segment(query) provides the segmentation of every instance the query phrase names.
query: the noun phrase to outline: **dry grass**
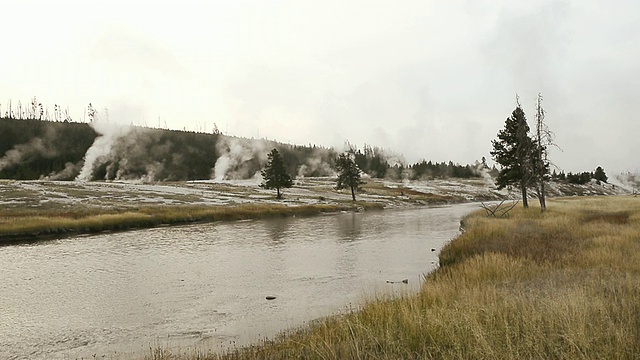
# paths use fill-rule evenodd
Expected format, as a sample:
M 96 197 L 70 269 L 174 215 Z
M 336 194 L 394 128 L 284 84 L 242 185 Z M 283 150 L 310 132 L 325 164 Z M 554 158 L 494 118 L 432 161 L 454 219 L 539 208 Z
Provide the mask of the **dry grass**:
M 207 221 L 222 221 L 298 215 L 305 216 L 328 212 L 364 209 L 381 209 L 382 205 L 359 202 L 334 205 L 324 204 L 318 204 L 294 206 L 288 206 L 277 204 L 245 204 L 233 206 L 161 206 L 121 209 L 117 210 L 94 209 L 82 209 L 59 211 L 26 209 L 0 212 L 0 242 L 8 241 L 36 240 L 43 237 L 53 237 L 67 234 L 122 230 L 138 228 L 145 228 L 165 224 L 177 224 Z
M 148 355 L 152 359 L 271 359 L 294 358 L 333 359 L 567 359 L 640 359 L 640 198 L 628 197 L 553 200 L 544 216 L 538 209 L 517 209 L 509 219 L 486 218 L 479 212 L 466 219 L 466 232 L 446 246 L 440 255 L 443 266 L 428 276 L 419 294 L 393 299 L 380 298 L 369 301 L 357 312 L 322 320 L 312 326 L 288 334 L 280 339 L 222 355 L 202 353 L 174 356 L 168 351 Z

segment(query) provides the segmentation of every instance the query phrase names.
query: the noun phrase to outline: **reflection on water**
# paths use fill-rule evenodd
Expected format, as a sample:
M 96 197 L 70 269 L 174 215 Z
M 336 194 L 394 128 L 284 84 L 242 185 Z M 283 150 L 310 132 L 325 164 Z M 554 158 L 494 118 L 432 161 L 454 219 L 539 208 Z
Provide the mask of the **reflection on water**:
M 360 239 L 362 231 L 362 218 L 361 213 L 350 212 L 339 217 L 338 226 L 341 241 L 355 241 Z
M 268 230 L 269 238 L 271 245 L 283 245 L 288 235 L 287 231 L 289 228 L 290 224 L 293 220 L 293 218 L 277 218 L 263 223 Z
M 158 228 L 131 232 L 85 236 L 33 244 L 0 247 L 0 359 L 90 358 L 93 354 L 113 356 L 120 354 L 143 353 L 156 344 L 181 347 L 198 346 L 215 350 L 225 346 L 249 342 L 324 315 L 335 313 L 359 301 L 364 294 L 380 291 L 401 291 L 418 288 L 420 276 L 431 269 L 438 256 L 429 249 L 438 248 L 457 233 L 460 216 L 474 208 L 471 204 L 446 208 L 342 214 L 304 218 L 290 218 Z M 409 278 L 409 285 L 388 285 L 386 281 L 396 281 Z M 266 301 L 266 295 L 276 296 L 276 300 Z

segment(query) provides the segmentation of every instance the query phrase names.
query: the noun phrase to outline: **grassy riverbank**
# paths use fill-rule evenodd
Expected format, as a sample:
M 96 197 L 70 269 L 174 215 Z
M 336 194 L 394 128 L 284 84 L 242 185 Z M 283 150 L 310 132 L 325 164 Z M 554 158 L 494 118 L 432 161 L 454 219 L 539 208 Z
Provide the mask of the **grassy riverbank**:
M 297 179 L 295 186 L 286 190 L 285 198 L 280 201 L 276 200 L 273 191 L 260 188 L 254 180 L 227 182 L 182 182 L 154 184 L 119 182 L 0 181 L 0 244 L 19 241 L 33 241 L 45 238 L 53 238 L 76 234 L 146 228 L 155 226 L 207 221 L 232 220 L 278 216 L 309 215 L 327 212 L 379 209 L 390 207 L 403 207 L 421 205 L 438 205 L 468 201 L 477 196 L 483 199 L 495 199 L 505 195 L 490 189 L 477 180 L 470 180 L 452 183 L 435 181 L 428 186 L 422 183 L 408 184 L 370 179 L 358 196 L 358 202 L 352 202 L 350 193 L 335 190 L 335 180 L 328 178 Z
M 15 241 L 30 241 L 76 234 L 146 228 L 161 225 L 179 224 L 192 222 L 243 219 L 273 216 L 308 215 L 324 212 L 359 209 L 410 207 L 428 205 L 440 205 L 473 201 L 485 201 L 506 199 L 512 196 L 507 190 L 497 191 L 488 179 L 436 179 L 425 181 L 395 181 L 369 178 L 358 195 L 358 203 L 352 203 L 349 191 L 336 191 L 334 178 L 298 178 L 294 186 L 286 191 L 284 200 L 276 201 L 273 191 L 260 188 L 255 180 L 220 182 L 205 181 L 150 184 L 137 182 L 80 182 L 0 180 L 0 244 Z M 624 189 L 608 186 L 591 184 L 575 189 L 549 185 L 549 189 L 555 189 L 554 195 L 571 194 L 578 190 L 583 194 L 611 194 Z
M 284 337 L 222 356 L 200 353 L 179 356 L 158 348 L 147 357 L 154 359 L 270 359 L 295 358 L 340 359 L 371 358 L 387 359 L 408 358 L 442 359 L 487 358 L 510 359 L 535 358 L 636 359 L 640 357 L 640 197 L 561 198 L 550 202 L 549 210 L 543 215 L 536 209 L 515 209 L 508 219 L 485 218 L 484 213 L 477 213 L 465 219 L 466 232 L 446 246 L 440 254 L 442 266 L 428 276 L 419 293 L 397 299 L 374 299 L 363 305 L 360 311 L 319 321 L 310 327 L 291 332 Z
M 136 208 L 130 207 L 123 209 L 105 209 L 95 208 L 68 210 L 25 209 L 19 210 L 6 210 L 0 211 L 0 243 L 14 241 L 26 241 L 82 233 L 92 233 L 106 231 L 118 231 L 151 227 L 155 226 L 202 222 L 249 219 L 297 215 L 306 216 L 329 212 L 348 211 L 363 209 L 382 209 L 382 205 L 362 202 L 338 204 L 315 204 L 292 206 L 276 204 L 250 204 L 215 206 L 195 206 L 179 205 L 151 206 Z

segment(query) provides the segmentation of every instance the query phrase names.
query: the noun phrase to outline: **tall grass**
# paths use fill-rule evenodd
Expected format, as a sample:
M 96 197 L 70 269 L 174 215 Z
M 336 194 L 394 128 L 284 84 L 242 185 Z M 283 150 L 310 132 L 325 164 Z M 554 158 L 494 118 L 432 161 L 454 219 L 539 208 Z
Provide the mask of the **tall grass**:
M 71 233 L 87 233 L 151 227 L 163 224 L 176 224 L 206 221 L 216 221 L 250 219 L 270 217 L 299 215 L 303 216 L 336 211 L 360 209 L 380 209 L 383 205 L 364 203 L 360 202 L 335 205 L 323 204 L 317 204 L 294 206 L 288 206 L 277 204 L 245 204 L 234 206 L 166 206 L 142 207 L 137 209 L 115 210 L 104 210 L 94 209 L 86 211 L 66 211 L 62 212 L 30 210 L 0 212 L 0 242 L 4 241 L 27 240 L 43 237 L 58 236 Z
M 359 311 L 322 320 L 312 326 L 294 331 L 279 339 L 221 355 L 202 353 L 176 357 L 166 350 L 161 356 L 150 354 L 151 359 L 276 359 L 287 358 L 332 359 L 573 359 L 640 359 L 640 198 L 600 197 L 551 201 L 547 212 L 541 214 L 538 209 L 516 209 L 509 219 L 486 218 L 478 212 L 466 219 L 466 232 L 445 246 L 440 255 L 442 266 L 427 277 L 419 293 L 398 298 L 376 298 L 366 302 Z

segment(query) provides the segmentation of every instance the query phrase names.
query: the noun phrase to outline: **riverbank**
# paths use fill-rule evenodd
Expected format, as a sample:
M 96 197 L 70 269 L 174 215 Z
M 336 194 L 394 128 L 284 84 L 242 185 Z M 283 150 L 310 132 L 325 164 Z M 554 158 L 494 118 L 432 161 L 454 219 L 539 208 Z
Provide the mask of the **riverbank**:
M 25 242 L 62 237 L 80 234 L 89 234 L 109 231 L 114 232 L 168 225 L 176 225 L 201 222 L 226 221 L 292 216 L 308 216 L 343 211 L 353 211 L 382 209 L 382 205 L 363 202 L 357 202 L 350 204 L 315 204 L 295 206 L 289 206 L 277 204 L 243 204 L 232 206 L 187 206 L 179 205 L 171 206 L 143 207 L 134 209 L 118 210 L 66 211 L 62 212 L 50 211 L 31 211 L 0 213 L 0 243 Z
M 398 183 L 393 184 L 381 181 L 370 180 L 358 196 L 358 201 L 352 202 L 349 194 L 343 191 L 335 191 L 333 179 L 316 178 L 299 180 L 293 188 L 284 190 L 285 195 L 282 200 L 277 200 L 273 191 L 261 189 L 255 181 L 215 182 L 206 181 L 153 184 L 118 182 L 4 181 L 0 181 L 0 244 L 65 237 L 71 235 L 96 233 L 107 231 L 119 231 L 189 223 L 249 219 L 286 216 L 302 216 L 341 211 L 355 211 L 423 205 L 438 205 L 463 202 L 467 198 L 443 185 L 448 190 L 447 194 L 416 190 Z M 466 187 L 473 190 L 477 184 L 469 183 Z M 457 189 L 464 189 L 465 185 L 458 182 Z M 498 195 L 484 195 L 494 199 Z
M 330 178 L 303 178 L 297 180 L 292 188 L 284 190 L 284 199 L 276 201 L 274 191 L 260 188 L 256 180 L 218 182 L 204 181 L 151 184 L 136 182 L 72 182 L 50 181 L 18 181 L 0 180 L 0 244 L 19 241 L 34 241 L 83 233 L 93 233 L 105 231 L 118 231 L 206 221 L 231 220 L 277 216 L 310 215 L 324 212 L 347 211 L 451 204 L 467 202 L 500 200 L 518 197 L 505 190 L 497 191 L 490 179 L 437 179 L 425 181 L 393 181 L 369 178 L 358 196 L 358 202 L 352 202 L 348 192 L 335 190 L 335 181 Z M 624 190 L 618 187 L 594 184 L 578 187 L 571 185 L 550 185 L 549 192 L 556 196 L 563 195 L 588 194 L 611 195 Z
M 479 211 L 465 219 L 465 232 L 442 249 L 440 256 L 441 267 L 427 276 L 419 294 L 399 297 L 371 299 L 356 312 L 320 320 L 309 327 L 292 331 L 275 340 L 265 340 L 262 344 L 235 350 L 226 355 L 207 354 L 206 350 L 179 356 L 163 349 L 154 349 L 148 359 L 249 359 L 304 358 L 332 359 L 347 358 L 419 358 L 448 359 L 471 358 L 603 358 L 633 359 L 640 355 L 640 197 L 592 197 L 551 200 L 547 213 L 541 214 L 538 209 L 513 209 L 508 219 L 487 218 Z
M 331 183 L 317 179 L 299 183 L 295 188 L 285 190 L 285 199 L 277 200 L 272 192 L 259 188 L 255 182 L 247 181 L 221 183 L 205 182 L 189 182 L 154 184 L 115 182 L 6 181 L 0 181 L 0 244 L 33 241 L 109 231 L 121 231 L 159 226 L 203 222 L 237 220 L 289 216 L 306 216 L 332 212 L 382 209 L 392 203 L 385 196 L 371 196 L 355 202 L 350 201 L 348 194 L 336 191 L 330 187 Z M 427 201 L 433 203 L 444 200 L 438 197 L 429 200 L 427 194 L 421 194 L 422 198 L 417 200 L 417 195 L 407 201 Z

